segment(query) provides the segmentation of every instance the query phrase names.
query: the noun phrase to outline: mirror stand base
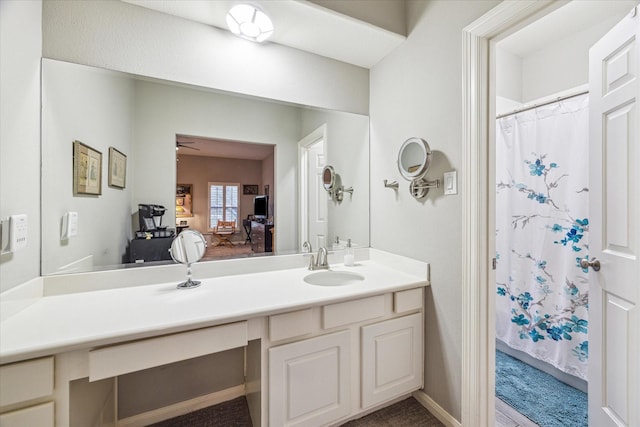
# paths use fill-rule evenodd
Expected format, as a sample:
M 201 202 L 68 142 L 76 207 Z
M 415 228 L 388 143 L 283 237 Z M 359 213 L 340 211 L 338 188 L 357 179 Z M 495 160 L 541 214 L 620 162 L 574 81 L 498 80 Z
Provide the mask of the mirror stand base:
M 177 285 L 177 289 L 189 289 L 194 288 L 200 286 L 201 282 L 202 281 L 194 281 L 189 278 L 188 280 Z

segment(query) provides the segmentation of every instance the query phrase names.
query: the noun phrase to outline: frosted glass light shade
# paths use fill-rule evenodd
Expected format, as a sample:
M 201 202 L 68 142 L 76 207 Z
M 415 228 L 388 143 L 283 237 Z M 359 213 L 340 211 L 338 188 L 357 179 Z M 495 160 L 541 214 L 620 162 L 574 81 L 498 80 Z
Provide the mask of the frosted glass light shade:
M 254 6 L 246 4 L 239 4 L 231 8 L 226 17 L 227 24 L 231 32 L 239 36 L 253 41 L 260 42 L 264 41 L 273 33 L 274 27 L 269 17 L 262 11 Z

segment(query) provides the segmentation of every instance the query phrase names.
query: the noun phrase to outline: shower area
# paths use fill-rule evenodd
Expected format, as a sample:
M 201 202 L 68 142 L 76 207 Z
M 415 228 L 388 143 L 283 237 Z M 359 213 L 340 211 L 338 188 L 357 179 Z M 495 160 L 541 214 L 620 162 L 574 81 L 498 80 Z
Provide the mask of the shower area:
M 506 347 L 520 351 L 565 373 L 586 381 L 588 353 L 588 291 L 587 270 L 580 267 L 580 260 L 588 257 L 588 169 L 585 154 L 588 142 L 588 93 L 581 94 L 498 118 L 496 125 L 496 159 L 498 166 L 496 176 L 496 335 L 500 349 Z
M 549 427 L 570 425 L 576 427 L 587 425 L 587 381 L 589 357 L 589 294 L 588 271 L 579 264 L 582 259 L 589 259 L 589 127 L 588 60 L 589 48 L 618 22 L 632 6 L 624 2 L 572 1 L 497 43 L 495 53 L 496 98 L 495 149 L 495 259 L 496 417 L 497 425 L 516 425 Z

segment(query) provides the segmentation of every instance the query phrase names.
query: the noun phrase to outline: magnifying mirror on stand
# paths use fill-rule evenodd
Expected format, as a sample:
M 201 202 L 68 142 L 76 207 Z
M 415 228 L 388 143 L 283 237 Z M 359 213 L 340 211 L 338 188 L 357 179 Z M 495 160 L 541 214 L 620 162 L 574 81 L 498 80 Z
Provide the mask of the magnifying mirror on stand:
M 202 282 L 192 280 L 192 276 L 191 265 L 201 259 L 204 255 L 206 248 L 206 241 L 204 237 L 200 232 L 193 230 L 184 230 L 174 238 L 169 251 L 172 257 L 175 262 L 187 265 L 187 280 L 177 285 L 177 289 L 188 289 L 198 287 Z

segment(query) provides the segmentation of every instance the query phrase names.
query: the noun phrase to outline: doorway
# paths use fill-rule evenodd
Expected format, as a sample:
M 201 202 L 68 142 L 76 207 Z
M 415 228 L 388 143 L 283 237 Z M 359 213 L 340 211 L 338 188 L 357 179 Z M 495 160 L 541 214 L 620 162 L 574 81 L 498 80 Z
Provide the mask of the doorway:
M 176 135 L 176 179 L 178 190 L 176 194 L 176 228 L 197 230 L 203 234 L 207 240 L 208 247 L 204 258 L 208 260 L 226 258 L 246 257 L 264 253 L 251 244 L 251 227 L 246 224 L 256 213 L 256 199 L 267 200 L 266 206 L 262 206 L 261 216 L 272 225 L 274 220 L 275 190 L 274 163 L 275 145 L 224 140 L 215 138 L 184 135 Z M 189 188 L 189 204 L 188 213 L 184 212 L 186 196 L 180 194 L 180 189 Z M 218 229 L 221 223 L 225 228 Z
M 463 425 L 495 425 L 494 407 L 495 327 L 495 285 L 495 274 L 491 267 L 495 251 L 495 237 L 492 232 L 495 228 L 495 143 L 495 91 L 495 44 L 518 30 L 567 3 L 563 2 L 541 3 L 505 2 L 464 29 L 463 36 L 464 61 L 463 65 L 464 119 L 464 166 L 467 173 L 463 182 L 465 197 L 463 245 L 463 408 L 462 419 Z
M 298 142 L 299 184 L 298 182 L 300 206 L 299 213 L 300 235 L 299 249 L 304 251 L 303 242 L 310 242 L 312 248 L 326 247 L 327 243 L 328 225 L 327 221 L 328 207 L 327 194 L 323 191 L 322 178 L 323 169 L 326 164 L 326 125 L 322 125 Z

